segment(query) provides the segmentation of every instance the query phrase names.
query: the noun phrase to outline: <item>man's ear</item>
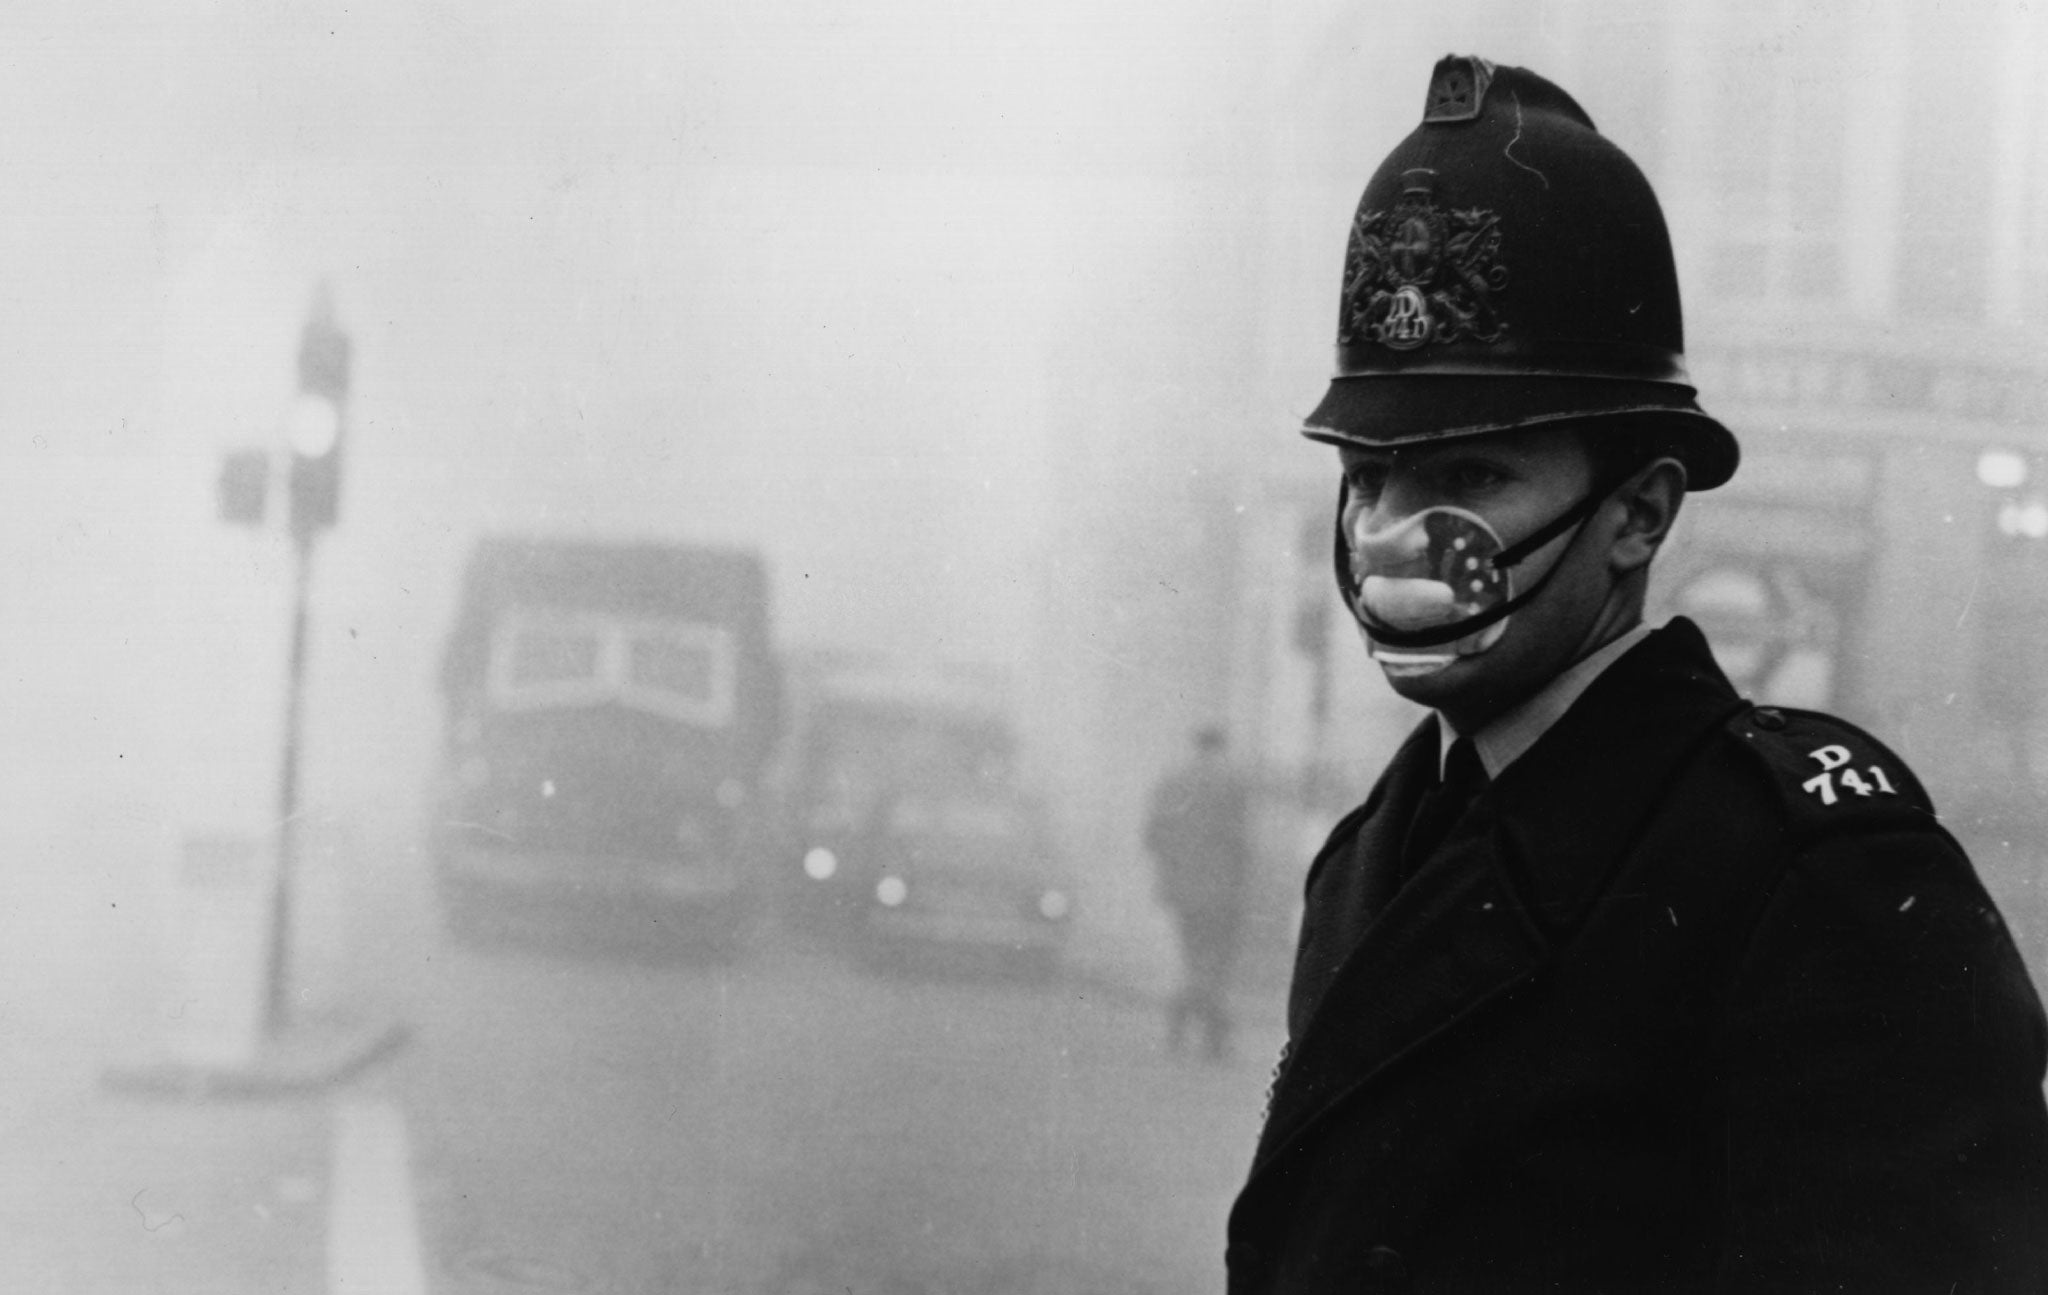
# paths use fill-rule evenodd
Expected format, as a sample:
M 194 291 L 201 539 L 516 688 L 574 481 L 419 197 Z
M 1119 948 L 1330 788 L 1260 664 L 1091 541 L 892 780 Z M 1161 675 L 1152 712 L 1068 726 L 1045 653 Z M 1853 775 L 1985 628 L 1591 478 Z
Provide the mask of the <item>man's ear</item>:
M 1634 474 L 1611 497 L 1624 510 L 1609 550 L 1609 561 L 1616 573 L 1625 575 L 1645 567 L 1652 561 L 1676 521 L 1686 492 L 1687 474 L 1683 465 L 1673 457 L 1658 458 Z

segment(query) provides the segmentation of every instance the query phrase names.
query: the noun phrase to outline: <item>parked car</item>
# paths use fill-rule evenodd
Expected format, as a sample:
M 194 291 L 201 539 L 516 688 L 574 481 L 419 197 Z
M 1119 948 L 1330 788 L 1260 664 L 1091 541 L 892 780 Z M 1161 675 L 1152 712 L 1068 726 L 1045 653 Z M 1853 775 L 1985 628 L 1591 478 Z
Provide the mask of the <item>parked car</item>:
M 1052 849 L 1046 819 L 1036 803 L 1014 789 L 963 784 L 942 789 L 901 791 L 883 804 L 860 846 L 858 875 L 863 886 L 861 936 L 868 951 L 888 957 L 916 951 L 945 950 L 983 954 L 1021 968 L 1050 972 L 1059 962 L 1073 916 L 1073 890 Z
M 983 679 L 909 670 L 882 661 L 798 657 L 791 665 L 791 734 L 778 775 L 782 839 L 779 873 L 785 914 L 796 929 L 835 938 L 860 935 L 877 877 L 870 839 L 890 803 L 914 789 L 954 785 L 1007 785 L 1013 780 L 1017 742 L 998 687 Z

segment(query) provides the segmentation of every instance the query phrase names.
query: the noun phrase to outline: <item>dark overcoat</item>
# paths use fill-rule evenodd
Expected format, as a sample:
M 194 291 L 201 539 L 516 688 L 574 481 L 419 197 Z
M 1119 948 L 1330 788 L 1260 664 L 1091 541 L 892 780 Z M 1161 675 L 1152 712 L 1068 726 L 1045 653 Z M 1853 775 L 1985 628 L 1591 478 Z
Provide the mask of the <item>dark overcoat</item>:
M 1426 721 L 1396 756 L 1365 804 L 1339 824 L 1311 868 L 1284 1060 L 1248 1181 L 1231 1214 L 1227 1260 L 1231 1294 L 1375 1291 L 2048 1291 L 2048 1117 L 2041 1094 L 2048 1043 L 2040 1002 L 1995 907 L 1904 763 L 1866 734 L 1830 716 L 1749 706 L 1733 693 L 1694 626 L 1678 620 L 1614 663 L 1529 751 L 1507 768 L 1397 891 L 1386 876 L 1419 796 L 1435 779 L 1436 727 Z

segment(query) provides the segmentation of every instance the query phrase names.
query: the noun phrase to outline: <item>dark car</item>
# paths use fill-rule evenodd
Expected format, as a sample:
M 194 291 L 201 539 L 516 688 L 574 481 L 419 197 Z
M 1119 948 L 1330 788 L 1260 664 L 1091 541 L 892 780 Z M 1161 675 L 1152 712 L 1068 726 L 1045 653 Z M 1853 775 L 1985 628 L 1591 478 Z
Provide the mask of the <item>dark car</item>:
M 862 893 L 861 937 L 869 950 L 887 957 L 911 953 L 949 952 L 1041 972 L 1057 968 L 1068 933 L 1073 909 L 1072 889 L 1054 854 L 1046 821 L 1036 802 L 1011 788 L 967 786 L 938 791 L 898 793 L 883 804 L 861 843 L 855 861 Z
M 752 553 L 677 545 L 501 538 L 481 545 L 466 575 L 463 606 L 443 664 L 448 720 L 442 786 L 431 836 L 445 919 L 459 933 L 478 933 L 514 922 L 583 920 L 728 950 L 750 921 L 765 890 L 762 772 L 780 725 L 779 673 L 768 642 L 765 572 Z
M 956 678 L 874 662 L 849 662 L 801 657 L 791 666 L 792 731 L 780 772 L 783 895 L 786 915 L 795 928 L 832 937 L 860 937 L 875 882 L 870 839 L 889 804 L 912 788 L 1009 782 L 1015 764 L 1016 738 L 997 691 L 984 680 Z

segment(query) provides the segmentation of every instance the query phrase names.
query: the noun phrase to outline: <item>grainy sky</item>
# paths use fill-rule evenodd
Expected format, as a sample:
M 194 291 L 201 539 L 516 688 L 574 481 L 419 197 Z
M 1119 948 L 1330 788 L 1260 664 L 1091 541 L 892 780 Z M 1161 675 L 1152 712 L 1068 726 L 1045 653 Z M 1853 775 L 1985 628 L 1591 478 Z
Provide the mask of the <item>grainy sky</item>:
M 214 523 L 211 481 L 224 448 L 275 438 L 290 400 L 295 330 L 323 279 L 357 345 L 344 525 L 323 548 L 317 573 L 316 728 L 339 765 L 412 771 L 430 728 L 428 678 L 463 552 L 486 529 L 568 529 L 740 539 L 769 549 L 787 636 L 1014 663 L 1033 641 L 1031 576 L 1069 502 L 1047 460 L 1077 402 L 1114 432 L 1120 409 L 1234 393 L 1245 418 L 1283 430 L 1316 395 L 1342 223 L 1369 166 L 1408 127 L 1432 58 L 1454 48 L 1555 69 L 1557 29 L 1585 4 L 1543 3 L 1511 39 L 1474 4 L 1415 7 L 1193 3 L 554 3 L 33 2 L 0 13 L 0 354 L 0 533 L 11 729 L 0 745 L 29 801 L 56 815 L 97 799 L 147 806 L 164 821 L 261 820 L 272 780 L 286 550 L 278 541 Z M 1238 381 L 1214 324 L 1243 316 L 1300 364 L 1269 392 Z M 1266 230 L 1262 252 L 1217 243 L 1245 228 Z M 1361 114 L 1357 132 L 1335 128 L 1337 101 Z
M 965 658 L 1013 660 L 1031 627 L 1016 588 L 1048 525 L 1042 452 L 1050 353 L 1087 353 L 1090 333 L 1171 328 L 1154 314 L 1135 322 L 1117 276 L 1176 237 L 1166 178 L 1208 164 L 1231 139 L 1232 108 L 1265 95 L 1271 21 L 1256 5 L 845 5 L 806 0 L 771 4 L 30 4 L 0 15 L 0 133 L 12 174 L 0 197 L 0 448 L 4 597 L 14 629 L 0 654 L 15 701 L 7 751 L 33 804 L 108 799 L 184 817 L 260 818 L 271 783 L 285 551 L 277 541 L 213 523 L 211 481 L 223 448 L 275 438 L 291 396 L 291 347 L 317 281 L 328 280 L 357 347 L 344 527 L 324 546 L 316 578 L 318 676 L 337 730 L 368 746 L 425 726 L 426 680 L 463 550 L 482 529 L 573 529 L 735 538 L 768 545 L 785 589 L 781 617 L 792 638 L 937 647 Z

